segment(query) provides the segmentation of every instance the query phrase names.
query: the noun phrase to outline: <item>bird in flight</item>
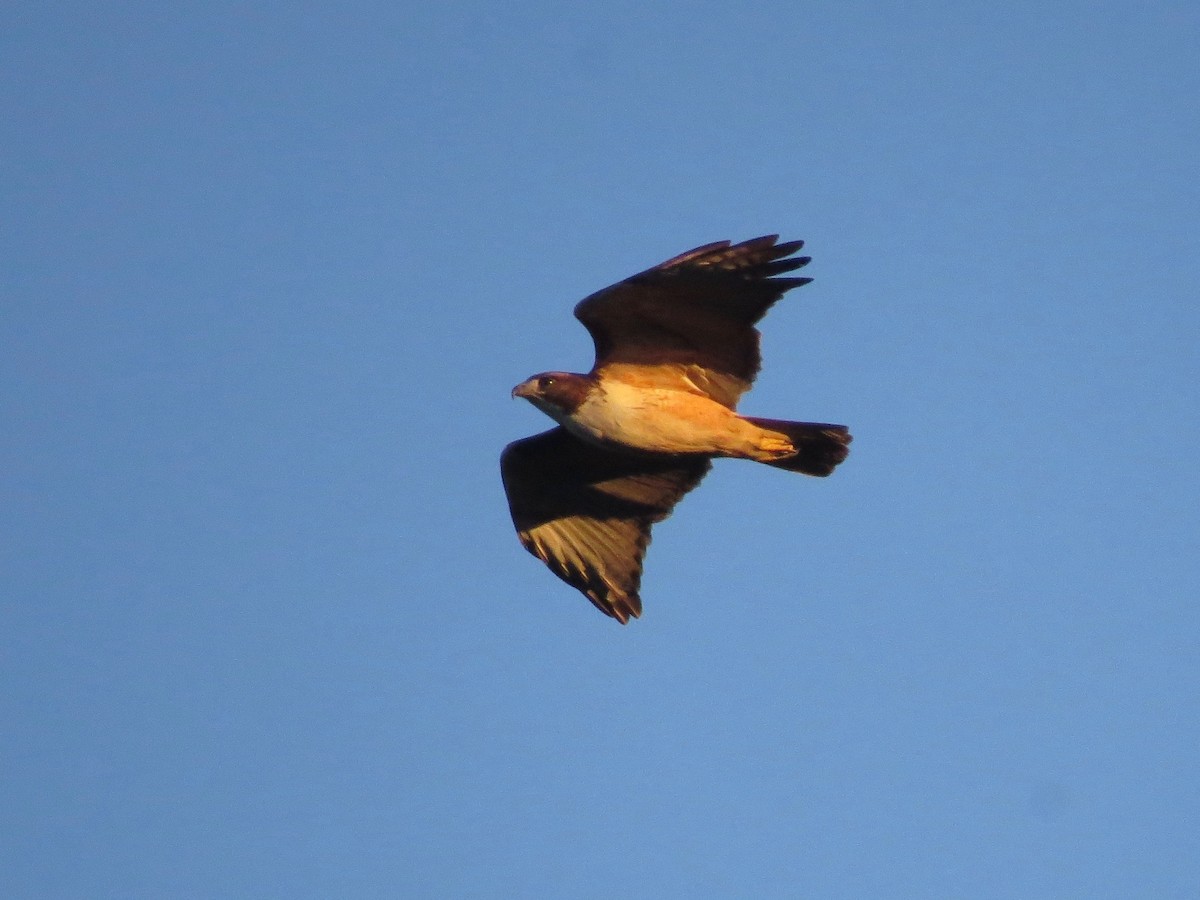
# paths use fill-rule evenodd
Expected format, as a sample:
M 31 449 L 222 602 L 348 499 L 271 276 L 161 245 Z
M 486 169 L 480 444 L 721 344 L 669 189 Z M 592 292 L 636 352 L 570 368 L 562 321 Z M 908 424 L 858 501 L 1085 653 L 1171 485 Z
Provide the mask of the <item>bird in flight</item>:
M 776 234 L 733 244 L 727 240 L 698 247 L 583 299 L 573 311 L 594 339 L 595 361 L 590 373 L 544 372 L 516 385 L 511 395 L 526 399 L 558 423 L 554 429 L 509 444 L 501 455 L 501 471 L 514 525 L 523 546 L 606 614 L 623 623 L 641 614 L 640 579 L 652 525 L 666 518 L 680 499 L 703 479 L 714 457 L 749 459 L 789 471 L 826 477 L 846 458 L 851 437 L 846 426 L 738 416 L 735 408 L 760 369 L 759 333 L 754 326 L 786 291 L 812 281 L 803 277 L 778 277 L 807 265 L 811 258 L 795 255 L 803 241 L 779 242 Z

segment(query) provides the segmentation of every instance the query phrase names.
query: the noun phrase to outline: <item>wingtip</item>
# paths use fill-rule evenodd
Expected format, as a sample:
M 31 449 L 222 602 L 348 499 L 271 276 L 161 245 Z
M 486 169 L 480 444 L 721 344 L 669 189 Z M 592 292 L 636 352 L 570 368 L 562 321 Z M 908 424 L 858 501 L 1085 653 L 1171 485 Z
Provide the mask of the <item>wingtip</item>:
M 805 241 L 800 239 L 792 240 L 779 243 L 780 234 L 771 234 L 749 239 L 733 246 L 752 248 L 772 248 L 772 256 L 778 258 L 794 254 L 805 246 Z
M 640 618 L 641 610 L 630 606 L 613 605 L 610 615 L 622 625 L 627 625 L 631 619 Z
M 628 624 L 631 618 L 639 618 L 642 611 L 641 597 L 624 595 L 611 595 L 600 597 L 590 590 L 584 593 L 592 603 L 602 612 L 624 625 Z

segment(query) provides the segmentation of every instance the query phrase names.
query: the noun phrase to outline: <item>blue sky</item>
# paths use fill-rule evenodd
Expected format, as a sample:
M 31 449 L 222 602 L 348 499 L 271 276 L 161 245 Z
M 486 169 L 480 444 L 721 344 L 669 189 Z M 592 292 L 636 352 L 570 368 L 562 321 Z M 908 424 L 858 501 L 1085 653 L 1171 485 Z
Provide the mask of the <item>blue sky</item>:
M 1194 3 L 483 4 L 10 4 L 0 24 L 3 246 L 0 274 L 0 680 L 0 895 L 15 897 L 1194 897 L 1200 889 L 1198 490 L 1200 283 L 1200 13 Z M 550 423 L 508 390 L 533 371 L 590 367 L 591 342 L 569 312 L 581 296 L 702 242 L 777 232 L 807 241 L 814 283 L 791 294 L 764 320 L 764 371 L 745 413 L 848 423 L 857 437 L 850 460 L 827 481 L 726 461 L 656 531 L 643 586 L 645 617 L 621 629 L 524 553 L 513 535 L 497 471 L 501 447 Z

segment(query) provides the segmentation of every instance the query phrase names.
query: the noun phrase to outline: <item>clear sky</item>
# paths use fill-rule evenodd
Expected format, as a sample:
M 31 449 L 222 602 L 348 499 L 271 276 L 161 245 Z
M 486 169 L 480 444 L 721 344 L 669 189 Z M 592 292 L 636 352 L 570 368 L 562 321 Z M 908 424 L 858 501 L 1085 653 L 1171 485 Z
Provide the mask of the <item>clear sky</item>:
M 1193 2 L 605 3 L 13 3 L 0 16 L 0 244 L 0 896 L 17 898 L 650 897 L 1184 898 L 1200 896 L 1200 497 L 1196 463 L 1200 438 L 1200 6 Z M 521 550 L 511 528 L 496 463 L 502 446 L 551 423 L 508 391 L 537 370 L 589 368 L 592 345 L 570 310 L 581 296 L 700 243 L 775 233 L 807 240 L 814 283 L 790 294 L 764 321 L 764 371 L 743 412 L 850 424 L 856 437 L 850 460 L 826 481 L 727 460 L 656 530 L 643 587 L 646 615 L 622 629 Z

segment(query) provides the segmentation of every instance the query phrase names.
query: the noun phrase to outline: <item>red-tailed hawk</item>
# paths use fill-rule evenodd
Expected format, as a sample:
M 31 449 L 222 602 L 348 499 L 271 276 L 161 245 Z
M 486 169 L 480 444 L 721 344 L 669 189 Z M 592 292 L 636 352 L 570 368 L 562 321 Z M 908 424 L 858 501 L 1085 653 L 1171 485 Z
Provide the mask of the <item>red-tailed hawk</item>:
M 750 387 L 760 367 L 759 332 L 753 327 L 786 291 L 812 281 L 802 277 L 776 277 L 806 265 L 811 258 L 794 256 L 804 242 L 777 243 L 778 236 L 765 236 L 732 246 L 728 240 L 699 247 L 583 299 L 574 313 L 592 334 L 596 360 L 589 374 L 549 372 L 533 376 L 512 390 L 558 422 L 560 427 L 507 445 L 501 457 L 501 471 L 514 523 L 523 546 L 608 615 L 623 623 L 641 614 L 640 579 L 652 524 L 667 517 L 677 502 L 705 476 L 714 456 L 748 459 L 791 471 L 826 477 L 846 458 L 851 437 L 846 426 L 743 417 L 734 412 L 741 396 Z

